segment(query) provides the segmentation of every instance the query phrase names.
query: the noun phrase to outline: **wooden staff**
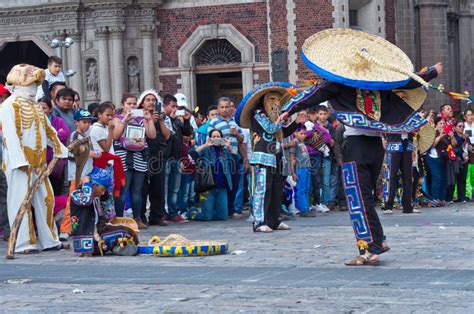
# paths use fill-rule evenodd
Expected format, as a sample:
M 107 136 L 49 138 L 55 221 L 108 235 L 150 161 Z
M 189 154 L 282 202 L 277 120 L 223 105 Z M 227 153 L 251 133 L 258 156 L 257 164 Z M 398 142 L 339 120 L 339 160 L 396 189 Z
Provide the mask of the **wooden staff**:
M 50 174 L 55 166 L 59 158 L 53 158 L 48 167 L 43 170 L 40 175 L 36 180 L 33 185 L 28 192 L 23 201 L 12 225 L 6 253 L 6 259 L 14 260 L 14 251 L 18 234 L 19 228 L 26 212 L 31 208 L 31 202 L 34 195 L 41 185 L 46 179 Z M 84 141 L 89 141 L 89 137 L 88 139 L 73 142 L 68 148 L 68 151 L 70 151 L 78 145 L 83 144 Z

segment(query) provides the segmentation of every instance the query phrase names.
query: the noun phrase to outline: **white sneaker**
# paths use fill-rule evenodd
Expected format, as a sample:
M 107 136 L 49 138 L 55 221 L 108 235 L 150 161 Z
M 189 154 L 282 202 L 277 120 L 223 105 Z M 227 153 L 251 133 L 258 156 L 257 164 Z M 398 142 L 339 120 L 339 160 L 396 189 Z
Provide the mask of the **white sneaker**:
M 60 241 L 68 241 L 69 237 L 69 234 L 65 233 L 60 233 L 59 238 Z
M 329 212 L 330 211 L 329 208 L 328 208 L 324 205 L 322 204 L 316 205 L 317 209 L 316 207 L 316 212 L 323 213 Z
M 328 205 L 323 204 L 319 205 L 323 208 L 323 212 L 325 213 L 330 211 L 330 209 L 326 206 Z
M 312 205 L 311 207 L 310 205 L 310 210 L 315 211 L 319 210 L 318 209 L 318 206 L 320 205 Z
M 133 212 L 131 208 L 127 208 L 129 209 L 124 210 L 123 215 L 124 218 L 133 218 Z

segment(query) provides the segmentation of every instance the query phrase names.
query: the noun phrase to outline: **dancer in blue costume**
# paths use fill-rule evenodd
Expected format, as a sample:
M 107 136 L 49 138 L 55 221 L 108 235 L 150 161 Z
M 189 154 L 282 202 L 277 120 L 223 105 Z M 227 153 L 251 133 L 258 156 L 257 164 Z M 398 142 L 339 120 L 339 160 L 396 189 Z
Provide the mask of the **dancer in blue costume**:
M 381 133 L 397 134 L 414 132 L 428 122 L 415 111 L 423 104 L 406 97 L 413 90 L 418 88 L 441 73 L 442 69 L 441 63 L 416 74 L 412 73 L 413 66 L 407 56 L 398 48 L 380 37 L 349 29 L 330 29 L 316 34 L 307 39 L 303 46 L 302 59 L 311 69 L 324 78 L 321 83 L 315 84 L 289 101 L 283 108 L 284 113 L 280 116 L 280 120 L 297 111 L 316 106 L 325 101 L 329 101 L 334 110 L 335 117 L 347 126 L 344 134 L 342 176 L 350 216 L 356 238 L 359 255 L 345 264 L 349 266 L 376 265 L 380 264 L 379 255 L 389 250 L 380 221 L 375 209 L 374 196 L 376 181 L 382 167 L 384 152 L 382 144 Z M 417 92 L 425 93 L 421 89 Z

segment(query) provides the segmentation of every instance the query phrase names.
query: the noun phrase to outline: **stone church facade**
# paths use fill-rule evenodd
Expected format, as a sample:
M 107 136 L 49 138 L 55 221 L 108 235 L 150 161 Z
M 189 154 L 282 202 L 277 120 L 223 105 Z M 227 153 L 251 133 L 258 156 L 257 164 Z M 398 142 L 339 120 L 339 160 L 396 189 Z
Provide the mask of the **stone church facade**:
M 423 31 L 415 23 L 399 25 L 410 19 L 409 11 L 425 0 L 397 0 L 136 0 L 11 0 L 0 9 L 0 58 L 3 51 L 28 50 L 14 44 L 29 42 L 45 55 L 59 54 L 63 57 L 65 70 L 72 69 L 77 73 L 68 79 L 69 85 L 81 93 L 84 103 L 111 100 L 118 104 L 122 93 L 126 91 L 138 94 L 145 89 L 154 88 L 164 93 L 184 92 L 192 104 L 205 108 L 219 96 L 230 95 L 238 100 L 255 85 L 271 80 L 286 80 L 297 84 L 315 77 L 299 58 L 303 41 L 315 32 L 332 27 L 351 27 L 377 34 L 401 45 L 419 66 L 431 64 L 431 60 L 449 62 L 450 45 L 442 46 L 443 58 L 425 57 L 429 50 L 410 42 L 411 32 Z M 70 36 L 75 42 L 71 47 L 53 50 L 49 45 L 52 39 L 63 39 Z M 466 25 L 461 22 L 456 30 L 460 33 L 466 30 Z M 7 55 L 18 61 L 21 51 Z M 438 19 L 429 22 L 443 22 L 441 14 Z M 0 69 L 0 81 L 3 74 L 8 69 Z M 449 7 L 443 6 L 448 18 Z M 448 38 L 447 25 L 443 32 Z M 468 52 L 472 59 L 472 46 Z M 460 46 L 469 44 L 459 41 Z M 470 75 L 464 70 L 464 77 Z M 472 12 L 468 17 L 472 20 Z
M 474 90 L 474 74 L 473 70 L 474 64 L 474 0 L 396 0 L 396 44 L 404 50 L 418 68 L 440 62 L 444 64 L 444 73 L 435 83 L 442 83 L 447 89 L 460 92 L 468 91 L 472 94 Z M 443 94 L 431 92 L 428 99 L 430 107 L 438 110 L 440 105 L 451 102 Z M 456 109 L 465 109 L 465 104 L 461 107 Z

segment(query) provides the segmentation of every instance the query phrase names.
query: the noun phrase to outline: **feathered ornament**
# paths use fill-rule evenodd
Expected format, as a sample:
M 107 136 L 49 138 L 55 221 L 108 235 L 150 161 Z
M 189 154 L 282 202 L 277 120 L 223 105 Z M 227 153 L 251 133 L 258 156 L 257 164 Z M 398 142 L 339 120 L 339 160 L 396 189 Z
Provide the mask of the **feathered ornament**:
M 298 95 L 298 91 L 297 89 L 293 87 L 289 87 L 288 89 L 287 87 L 287 90 L 290 95 L 294 97 Z

